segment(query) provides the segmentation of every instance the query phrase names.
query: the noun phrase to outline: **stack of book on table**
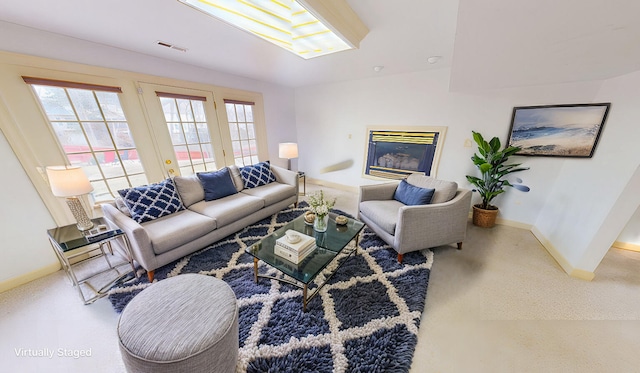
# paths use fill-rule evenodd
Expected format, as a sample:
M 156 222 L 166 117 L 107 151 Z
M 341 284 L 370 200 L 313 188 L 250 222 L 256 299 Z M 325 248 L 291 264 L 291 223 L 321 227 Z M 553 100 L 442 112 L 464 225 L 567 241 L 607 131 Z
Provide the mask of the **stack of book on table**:
M 299 263 L 315 249 L 315 238 L 301 233 L 289 230 L 289 235 L 285 234 L 284 236 L 277 239 L 274 248 L 274 253 L 283 258 L 295 263 Z M 292 242 L 287 236 L 295 237 L 299 237 L 299 240 Z

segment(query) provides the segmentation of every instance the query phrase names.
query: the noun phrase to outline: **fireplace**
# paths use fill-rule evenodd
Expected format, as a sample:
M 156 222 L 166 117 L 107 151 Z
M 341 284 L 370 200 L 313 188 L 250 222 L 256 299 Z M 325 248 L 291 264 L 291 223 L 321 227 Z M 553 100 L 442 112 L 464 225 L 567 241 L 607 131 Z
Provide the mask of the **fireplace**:
M 365 175 L 391 179 L 402 179 L 413 173 L 420 173 L 431 176 L 437 157 L 437 145 L 443 131 L 382 130 L 368 130 L 368 146 L 365 170 Z

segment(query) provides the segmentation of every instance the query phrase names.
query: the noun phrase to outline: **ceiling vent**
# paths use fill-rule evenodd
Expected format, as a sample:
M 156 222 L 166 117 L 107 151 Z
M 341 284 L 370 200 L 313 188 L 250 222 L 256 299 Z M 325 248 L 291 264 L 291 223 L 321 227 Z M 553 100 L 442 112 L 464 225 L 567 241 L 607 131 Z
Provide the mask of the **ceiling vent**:
M 185 52 L 187 51 L 187 48 L 182 47 L 174 45 L 170 43 L 158 40 L 156 43 L 161 46 L 176 50 L 178 51 Z

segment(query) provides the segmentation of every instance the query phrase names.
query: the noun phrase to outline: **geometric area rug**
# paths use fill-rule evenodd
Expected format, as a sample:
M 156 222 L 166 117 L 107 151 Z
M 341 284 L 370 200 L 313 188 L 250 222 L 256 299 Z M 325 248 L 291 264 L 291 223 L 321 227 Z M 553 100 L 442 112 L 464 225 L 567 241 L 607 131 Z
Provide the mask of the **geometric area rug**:
M 154 282 L 185 273 L 197 273 L 214 276 L 227 282 L 235 292 L 239 308 L 239 354 L 237 372 L 408 372 L 415 349 L 421 314 L 424 308 L 433 253 L 429 250 L 406 253 L 402 264 L 398 264 L 395 251 L 366 227 L 361 234 L 357 255 L 342 260 L 347 260 L 307 306 L 307 312 L 302 311 L 302 290 L 280 281 L 261 278 L 255 284 L 253 276 L 253 257 L 245 253 L 246 248 L 306 211 L 308 206 L 302 201 L 297 208 L 289 208 L 260 221 L 201 250 L 156 270 Z M 117 313 L 138 293 L 150 285 L 144 272 L 140 270 L 141 276 L 116 285 L 109 291 L 109 298 Z M 259 271 L 277 276 L 277 272 L 260 261 Z

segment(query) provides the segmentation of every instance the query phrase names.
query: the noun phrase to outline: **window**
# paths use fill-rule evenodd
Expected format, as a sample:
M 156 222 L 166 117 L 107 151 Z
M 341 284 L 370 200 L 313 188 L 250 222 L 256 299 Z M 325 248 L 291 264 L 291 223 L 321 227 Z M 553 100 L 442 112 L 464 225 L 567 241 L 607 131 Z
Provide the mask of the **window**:
M 94 188 L 93 196 L 96 201 L 114 198 L 118 190 L 147 183 L 147 179 L 118 96 L 121 91 L 119 87 L 102 86 L 27 77 L 23 77 L 24 81 L 31 85 L 35 93 L 61 148 L 66 156 L 69 164 L 82 167 Z
M 224 99 L 225 103 L 235 164 L 240 167 L 257 163 L 259 162 L 258 155 L 255 126 L 253 112 L 255 103 L 231 100 Z
M 205 97 L 181 95 L 161 92 L 155 92 L 160 100 L 175 154 L 180 170 L 180 175 L 187 175 L 199 172 L 216 170 L 214 151 L 210 136 L 204 107 Z

